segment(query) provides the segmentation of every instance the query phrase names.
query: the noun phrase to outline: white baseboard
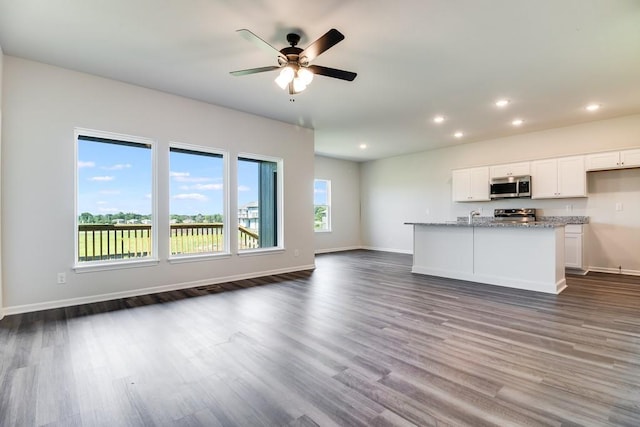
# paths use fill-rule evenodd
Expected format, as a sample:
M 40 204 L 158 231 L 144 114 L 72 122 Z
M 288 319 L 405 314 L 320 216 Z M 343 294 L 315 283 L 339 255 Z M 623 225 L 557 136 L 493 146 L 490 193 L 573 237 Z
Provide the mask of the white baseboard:
M 363 247 L 359 246 L 352 246 L 348 247 L 333 248 L 323 249 L 317 249 L 315 250 L 315 254 L 319 254 L 337 252 L 355 250 L 363 249 Z
M 589 270 L 586 270 L 574 268 L 565 268 L 565 272 L 568 274 L 579 275 L 587 275 L 589 272 Z
M 621 270 L 617 268 L 601 267 L 589 266 L 589 271 L 596 272 L 604 273 L 619 274 L 636 276 L 640 276 L 640 271 L 638 270 L 624 269 Z
M 218 277 L 195 281 L 126 291 L 60 300 L 39 303 L 5 307 L 2 313 L 0 311 L 0 319 L 5 315 L 10 315 L 51 309 L 91 303 L 107 301 L 116 299 L 146 295 L 170 291 L 235 281 L 288 273 L 315 269 L 315 264 L 311 264 L 296 267 L 229 276 L 223 277 Z
M 362 249 L 377 251 L 388 252 L 405 254 L 412 255 L 414 251 L 410 250 L 406 250 L 394 248 L 384 248 L 367 246 L 363 246 Z

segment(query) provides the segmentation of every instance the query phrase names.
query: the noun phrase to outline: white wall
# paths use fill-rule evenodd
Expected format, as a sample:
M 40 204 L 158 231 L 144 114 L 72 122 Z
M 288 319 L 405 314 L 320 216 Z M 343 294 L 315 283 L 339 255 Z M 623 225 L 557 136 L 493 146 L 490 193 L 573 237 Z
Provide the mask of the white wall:
M 344 250 L 357 249 L 361 247 L 360 230 L 360 163 L 321 156 L 315 156 L 315 179 L 331 179 L 331 222 L 332 228 L 331 232 L 315 232 L 315 253 L 330 252 Z
M 2 178 L 1 180 L 2 172 L 1 164 L 2 142 L 2 111 L 3 101 L 2 103 L 3 95 L 3 61 L 4 57 L 1 45 L 0 48 L 0 225 L 2 221 L 1 207 L 2 193 Z M 2 259 L 1 244 L 0 246 L 0 319 L 4 318 L 3 299 L 3 282 L 2 263 Z M 1 226 L 0 228 L 0 242 L 2 233 Z
M 106 298 L 101 295 L 119 296 L 178 286 L 218 282 L 224 280 L 311 268 L 314 263 L 313 206 L 312 191 L 314 159 L 312 131 L 275 121 L 168 94 L 5 55 L 3 95 L 4 116 L 2 158 L 2 251 L 4 255 L 4 305 L 7 313 L 30 310 Z M 168 177 L 168 142 L 173 141 L 228 150 L 232 161 L 240 151 L 284 159 L 284 231 L 286 251 L 258 256 L 233 256 L 222 259 L 176 264 L 168 264 L 168 238 L 159 233 L 159 266 L 81 273 L 71 271 L 74 260 L 74 127 L 79 127 L 152 138 L 158 145 L 158 225 L 160 230 L 169 228 Z M 230 161 L 230 212 L 236 212 L 235 163 Z M 67 273 L 67 285 L 56 285 L 57 272 Z M 294 256 L 294 249 L 299 249 L 299 256 Z
M 483 208 L 483 215 L 492 215 L 494 208 L 513 207 L 532 207 L 541 209 L 542 215 L 586 215 L 591 217 L 590 265 L 604 270 L 621 264 L 630 273 L 640 272 L 640 215 L 633 215 L 639 208 L 640 190 L 637 170 L 588 173 L 589 198 L 553 200 L 511 200 L 476 203 L 452 203 L 451 198 L 451 169 L 504 163 L 640 146 L 640 114 L 624 117 L 505 138 L 484 141 L 364 163 L 361 167 L 362 233 L 363 246 L 370 248 L 410 253 L 412 249 L 412 228 L 402 223 L 409 221 L 435 222 L 454 219 L 458 216 L 464 216 L 472 209 Z M 624 212 L 616 212 L 614 200 L 625 202 Z
M 601 271 L 618 272 L 618 266 L 622 267 L 623 273 L 636 274 L 640 273 L 640 169 L 629 169 L 625 170 L 590 172 L 587 180 L 589 195 L 586 210 L 592 218 L 588 236 L 590 249 L 588 263 Z M 622 211 L 615 211 L 616 203 L 622 203 Z

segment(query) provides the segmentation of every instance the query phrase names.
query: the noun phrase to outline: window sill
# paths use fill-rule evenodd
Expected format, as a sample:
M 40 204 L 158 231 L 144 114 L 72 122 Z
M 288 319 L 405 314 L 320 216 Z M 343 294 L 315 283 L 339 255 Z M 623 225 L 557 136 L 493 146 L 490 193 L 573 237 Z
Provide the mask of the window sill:
M 231 254 L 227 252 L 222 253 L 212 254 L 203 254 L 181 255 L 173 256 L 168 259 L 169 264 L 176 264 L 194 262 L 208 261 L 209 260 L 230 258 Z
M 330 233 L 333 231 L 330 229 L 328 230 L 314 230 L 315 233 Z
M 117 270 L 131 268 L 146 267 L 158 265 L 160 261 L 157 259 L 145 259 L 141 260 L 125 261 L 103 262 L 89 262 L 81 264 L 76 264 L 72 269 L 77 273 L 82 273 L 112 270 Z
M 247 250 L 239 251 L 237 255 L 241 257 L 247 256 L 251 256 L 268 255 L 276 253 L 284 253 L 285 249 L 281 247 L 275 247 L 273 248 L 264 248 Z

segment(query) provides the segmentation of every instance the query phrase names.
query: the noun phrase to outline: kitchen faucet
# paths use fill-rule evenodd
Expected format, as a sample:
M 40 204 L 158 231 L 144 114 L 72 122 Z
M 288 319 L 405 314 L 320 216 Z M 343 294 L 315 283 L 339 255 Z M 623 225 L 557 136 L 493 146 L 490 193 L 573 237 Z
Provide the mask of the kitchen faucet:
M 477 210 L 471 210 L 468 216 L 468 223 L 471 224 L 473 223 L 473 217 L 481 215 L 479 214 L 481 213 Z

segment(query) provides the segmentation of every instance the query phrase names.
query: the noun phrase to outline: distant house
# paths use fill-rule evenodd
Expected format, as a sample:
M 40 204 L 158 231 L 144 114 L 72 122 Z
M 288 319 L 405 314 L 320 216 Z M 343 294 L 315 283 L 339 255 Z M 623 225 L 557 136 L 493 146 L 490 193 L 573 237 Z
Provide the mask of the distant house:
M 238 222 L 239 226 L 247 228 L 253 230 L 257 231 L 259 228 L 259 206 L 257 201 L 241 206 L 238 210 Z
M 136 219 L 130 219 L 126 221 L 126 224 L 139 224 L 140 222 L 140 220 Z
M 126 223 L 124 219 L 114 219 L 113 221 L 112 219 L 112 224 L 119 225 Z
M 141 222 L 141 224 L 147 225 L 151 225 L 152 223 L 153 222 L 149 219 L 143 219 Z

